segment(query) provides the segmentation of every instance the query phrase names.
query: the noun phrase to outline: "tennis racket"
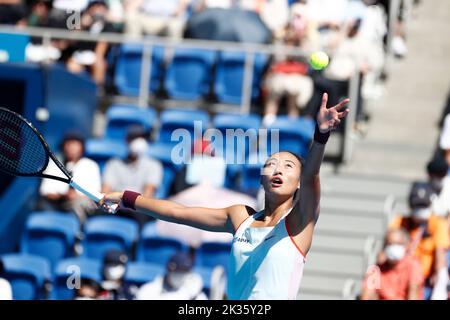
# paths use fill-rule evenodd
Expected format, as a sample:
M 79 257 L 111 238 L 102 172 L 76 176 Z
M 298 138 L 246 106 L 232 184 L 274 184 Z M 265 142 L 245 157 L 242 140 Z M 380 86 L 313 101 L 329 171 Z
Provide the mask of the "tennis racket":
M 55 156 L 42 136 L 34 126 L 22 116 L 10 110 L 0 107 L 0 170 L 10 175 L 47 178 L 63 182 L 68 184 L 97 203 L 103 198 L 103 194 L 95 190 L 89 190 L 78 184 L 74 181 L 72 176 L 64 166 Z M 51 159 L 60 170 L 64 177 L 43 174 Z

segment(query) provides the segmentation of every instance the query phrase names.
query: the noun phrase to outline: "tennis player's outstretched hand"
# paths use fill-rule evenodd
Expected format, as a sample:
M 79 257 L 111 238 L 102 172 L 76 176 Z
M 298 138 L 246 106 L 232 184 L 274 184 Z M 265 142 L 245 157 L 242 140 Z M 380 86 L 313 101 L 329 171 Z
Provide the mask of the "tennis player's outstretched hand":
M 122 200 L 123 193 L 121 192 L 114 192 L 112 193 L 106 194 L 103 199 L 99 202 L 99 205 L 101 209 L 108 213 L 115 213 L 120 206 L 120 204 Z M 113 206 L 113 205 L 117 205 L 118 206 Z M 116 208 L 116 209 L 112 209 L 115 208 Z
M 343 100 L 333 107 L 327 109 L 328 93 L 324 93 L 321 106 L 317 116 L 317 121 L 320 132 L 324 133 L 328 132 L 337 128 L 341 121 L 341 119 L 348 115 L 349 109 L 343 110 L 346 105 L 351 100 L 347 99 Z

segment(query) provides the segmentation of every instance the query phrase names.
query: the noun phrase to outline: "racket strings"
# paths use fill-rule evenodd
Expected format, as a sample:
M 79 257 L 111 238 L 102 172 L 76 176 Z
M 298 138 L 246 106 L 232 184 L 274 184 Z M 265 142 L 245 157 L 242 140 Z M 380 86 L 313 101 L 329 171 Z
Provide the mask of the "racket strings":
M 14 174 L 25 174 L 30 175 L 42 172 L 47 161 L 47 154 L 41 141 L 35 131 L 23 120 L 7 110 L 0 110 L 0 167 Z

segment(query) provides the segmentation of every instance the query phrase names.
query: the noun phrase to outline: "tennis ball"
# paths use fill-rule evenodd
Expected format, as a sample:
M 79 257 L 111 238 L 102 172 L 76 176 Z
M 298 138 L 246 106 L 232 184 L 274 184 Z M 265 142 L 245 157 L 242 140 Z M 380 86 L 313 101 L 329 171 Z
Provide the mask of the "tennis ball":
M 325 68 L 329 63 L 329 58 L 327 54 L 325 52 L 321 51 L 317 51 L 312 54 L 310 58 L 310 64 L 313 69 L 317 70 L 321 70 Z

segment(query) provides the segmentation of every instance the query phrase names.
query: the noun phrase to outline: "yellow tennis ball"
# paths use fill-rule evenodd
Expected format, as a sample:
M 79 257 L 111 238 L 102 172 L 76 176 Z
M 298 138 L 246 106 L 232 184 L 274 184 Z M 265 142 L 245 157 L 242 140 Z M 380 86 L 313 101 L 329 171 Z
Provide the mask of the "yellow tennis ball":
M 321 51 L 316 51 L 318 52 L 313 53 L 310 58 L 310 64 L 313 69 L 317 70 L 321 70 L 325 68 L 329 63 L 329 58 L 327 54 L 325 52 Z

